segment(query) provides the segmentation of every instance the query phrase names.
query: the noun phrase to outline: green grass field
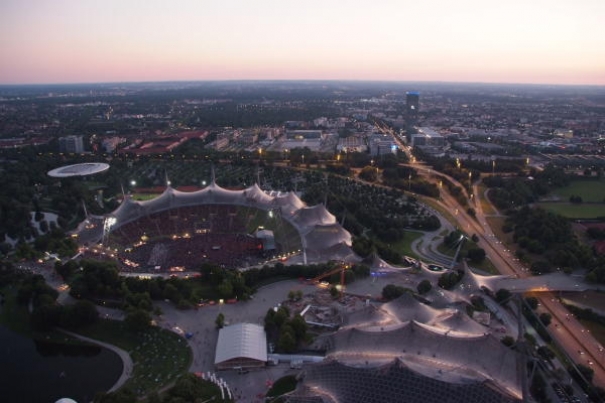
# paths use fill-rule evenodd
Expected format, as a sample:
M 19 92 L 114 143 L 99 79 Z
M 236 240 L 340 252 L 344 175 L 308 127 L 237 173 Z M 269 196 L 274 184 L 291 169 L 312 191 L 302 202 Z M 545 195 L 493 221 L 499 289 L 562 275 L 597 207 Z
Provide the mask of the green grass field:
M 403 239 L 391 245 L 392 249 L 401 254 L 415 258 L 419 258 L 412 250 L 411 245 L 413 241 L 425 235 L 421 232 L 415 231 L 405 231 L 405 235 L 404 235 Z
M 164 329 L 153 327 L 144 333 L 136 334 L 127 330 L 123 322 L 106 320 L 100 320 L 96 323 L 84 329 L 79 329 L 75 332 L 119 347 L 129 352 L 134 364 L 134 370 L 131 378 L 126 382 L 125 387 L 129 387 L 140 395 L 162 388 L 170 384 L 182 374 L 187 372 L 192 360 L 191 351 L 184 338 Z M 48 332 L 34 332 L 31 328 L 27 307 L 16 304 L 13 289 L 3 289 L 6 297 L 4 306 L 0 313 L 0 323 L 25 336 L 46 341 L 67 344 L 88 344 L 56 330 Z
M 159 196 L 161 194 L 143 193 L 135 193 L 133 194 L 132 195 L 132 199 L 135 201 L 145 201 L 153 199 Z
M 127 330 L 123 322 L 107 320 L 100 320 L 96 324 L 76 332 L 87 336 L 117 346 L 128 352 L 133 360 L 134 367 L 132 375 L 123 387 L 129 388 L 139 395 L 145 395 L 171 384 L 181 375 L 187 372 L 192 360 L 191 351 L 184 338 L 164 329 L 153 327 L 146 332 L 137 334 Z
M 601 217 L 605 217 L 605 204 L 595 203 L 585 203 L 575 204 L 564 202 L 541 202 L 536 204 L 544 209 L 568 218 L 577 219 L 587 219 Z
M 573 181 L 566 187 L 555 189 L 548 197 L 558 197 L 562 201 L 568 201 L 570 196 L 574 195 L 582 197 L 584 202 L 601 203 L 605 200 L 605 180 L 598 180 L 595 179 L 591 180 L 577 180 Z
M 575 219 L 588 219 L 600 217 L 605 217 L 605 180 L 588 179 L 584 180 L 575 180 L 565 187 L 556 189 L 552 192 L 542 201 L 536 204 L 544 209 L 568 218 Z M 569 202 L 570 196 L 577 196 L 581 197 L 583 202 L 574 204 Z
M 492 204 L 484 197 L 487 187 L 483 185 L 479 185 L 478 187 L 479 201 L 481 205 L 482 210 L 484 214 L 489 215 L 497 214 L 498 213 L 494 208 Z

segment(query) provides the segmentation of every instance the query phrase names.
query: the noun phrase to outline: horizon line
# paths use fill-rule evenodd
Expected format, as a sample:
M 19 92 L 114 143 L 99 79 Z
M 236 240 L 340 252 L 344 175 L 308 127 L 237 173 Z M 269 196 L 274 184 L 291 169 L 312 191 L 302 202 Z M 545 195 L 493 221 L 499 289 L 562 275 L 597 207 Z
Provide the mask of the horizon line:
M 259 82 L 271 83 L 272 82 L 331 82 L 354 83 L 400 83 L 429 84 L 454 84 L 477 85 L 508 85 L 531 86 L 549 86 L 572 87 L 605 87 L 605 84 L 569 83 L 555 83 L 488 81 L 459 81 L 437 80 L 400 80 L 378 79 L 307 79 L 303 78 L 291 79 L 251 79 L 188 79 L 129 81 L 93 81 L 71 82 L 42 82 L 4 83 L 0 82 L 0 87 L 50 86 L 75 86 L 98 85 L 153 84 L 186 83 L 235 83 L 240 82 L 244 83 Z

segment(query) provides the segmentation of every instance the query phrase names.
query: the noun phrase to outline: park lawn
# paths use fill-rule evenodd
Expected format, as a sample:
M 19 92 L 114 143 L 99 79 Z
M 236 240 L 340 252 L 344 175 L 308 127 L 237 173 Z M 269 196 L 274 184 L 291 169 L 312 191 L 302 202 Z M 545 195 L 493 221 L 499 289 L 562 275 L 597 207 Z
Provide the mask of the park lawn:
M 163 388 L 171 384 L 181 375 L 188 372 L 192 359 L 192 352 L 184 338 L 167 330 L 151 326 L 146 332 L 135 333 L 128 330 L 123 322 L 108 320 L 100 320 L 96 323 L 84 329 L 78 330 L 79 334 L 114 345 L 128 352 L 133 362 L 133 371 L 130 378 L 123 387 L 132 389 L 137 395 L 145 395 Z
M 576 204 L 564 202 L 541 202 L 536 204 L 548 211 L 555 213 L 567 218 L 580 219 L 587 219 L 601 217 L 605 217 L 605 204 L 599 203 L 582 203 Z
M 456 226 L 458 222 L 454 215 L 450 211 L 446 209 L 434 199 L 426 196 L 418 195 L 418 200 L 422 203 L 429 205 L 430 207 L 434 209 L 438 212 L 449 222 Z
M 555 189 L 549 196 L 549 198 L 557 197 L 562 201 L 568 201 L 571 196 L 580 196 L 584 202 L 595 202 L 600 203 L 604 201 L 605 197 L 605 180 L 587 179 L 585 180 L 574 180 L 567 186 Z
M 502 228 L 506 221 L 506 217 L 502 216 L 496 217 L 486 217 L 486 220 L 492 231 L 497 239 L 502 242 L 510 248 L 515 245 L 514 244 L 512 236 L 513 234 L 512 232 L 508 233 L 503 233 Z
M 501 274 L 487 257 L 483 261 L 479 263 L 471 262 L 469 260 L 469 266 L 473 268 L 489 274 L 496 275 Z M 451 256 L 453 260 L 457 248 L 449 248 L 442 244 L 440 244 L 437 249 L 441 253 L 447 256 Z M 461 253 L 466 252 L 472 247 L 477 246 L 471 241 L 466 241 L 461 249 Z
M 395 251 L 403 255 L 415 258 L 419 258 L 413 251 L 411 245 L 416 239 L 420 238 L 424 235 L 421 231 L 417 231 L 405 230 L 404 233 L 404 237 L 399 241 L 395 243 L 391 244 L 391 248 Z
M 160 194 L 146 193 L 136 193 L 132 194 L 132 199 L 136 201 L 144 201 L 153 199 L 159 196 L 160 196 Z
M 478 185 L 478 190 L 479 200 L 481 207 L 482 210 L 485 215 L 493 215 L 498 213 L 498 212 L 493 206 L 486 198 L 485 196 L 485 192 L 488 188 L 484 185 Z

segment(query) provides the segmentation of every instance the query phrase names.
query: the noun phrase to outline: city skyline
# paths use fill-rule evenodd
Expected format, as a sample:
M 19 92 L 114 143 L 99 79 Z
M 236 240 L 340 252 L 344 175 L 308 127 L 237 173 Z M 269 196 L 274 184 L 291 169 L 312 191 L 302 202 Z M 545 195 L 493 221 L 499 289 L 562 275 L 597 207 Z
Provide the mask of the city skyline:
M 64 0 L 50 2 L 41 0 L 18 1 L 6 0 L 0 7 L 0 59 L 0 84 L 90 83 L 97 82 L 225 80 L 338 80 L 429 81 L 605 85 L 605 40 L 600 23 L 605 18 L 605 3 L 598 0 L 583 0 L 578 3 L 537 0 L 527 4 L 520 0 L 491 4 L 476 0 L 462 0 L 454 3 L 438 0 L 420 2 L 383 0 L 346 2 L 331 0 L 296 3 L 262 0 L 251 2 L 224 1 L 130 2 L 111 0 L 103 2 Z

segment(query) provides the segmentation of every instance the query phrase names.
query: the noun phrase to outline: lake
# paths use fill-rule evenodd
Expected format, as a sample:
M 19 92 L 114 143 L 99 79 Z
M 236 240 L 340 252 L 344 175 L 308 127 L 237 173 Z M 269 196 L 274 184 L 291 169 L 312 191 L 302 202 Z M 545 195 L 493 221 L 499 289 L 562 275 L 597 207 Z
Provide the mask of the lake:
M 92 401 L 97 392 L 106 391 L 115 384 L 122 372 L 123 364 L 118 355 L 112 351 L 96 346 L 76 346 L 35 341 L 12 331 L 0 325 L 0 400 L 7 403 L 44 402 L 53 403 L 61 397 L 68 397 L 80 403 Z

